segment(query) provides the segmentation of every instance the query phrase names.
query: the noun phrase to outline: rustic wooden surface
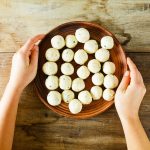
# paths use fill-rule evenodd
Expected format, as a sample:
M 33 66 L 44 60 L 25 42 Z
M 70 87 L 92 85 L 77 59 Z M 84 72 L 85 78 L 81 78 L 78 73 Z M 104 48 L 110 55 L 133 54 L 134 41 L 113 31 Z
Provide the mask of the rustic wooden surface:
M 140 112 L 141 121 L 149 137 L 150 137 L 150 73 L 149 69 L 150 65 L 150 10 L 150 0 L 128 0 L 124 1 L 118 0 L 44 0 L 0 0 L 0 84 L 0 96 L 2 95 L 5 86 L 9 78 L 9 73 L 11 65 L 11 59 L 13 54 L 25 41 L 29 37 L 39 33 L 45 33 L 54 27 L 65 22 L 77 20 L 90 21 L 98 23 L 105 27 L 114 33 L 121 43 L 127 54 L 129 56 L 133 59 L 138 66 L 144 78 L 147 89 L 147 93 L 143 100 Z M 32 82 L 22 94 L 19 106 L 14 141 L 13 150 L 77 150 L 126 150 L 126 146 L 123 131 L 114 106 L 104 113 L 96 117 L 86 120 L 79 120 L 69 119 L 58 115 L 50 111 L 42 104 L 34 91 L 34 86 Z

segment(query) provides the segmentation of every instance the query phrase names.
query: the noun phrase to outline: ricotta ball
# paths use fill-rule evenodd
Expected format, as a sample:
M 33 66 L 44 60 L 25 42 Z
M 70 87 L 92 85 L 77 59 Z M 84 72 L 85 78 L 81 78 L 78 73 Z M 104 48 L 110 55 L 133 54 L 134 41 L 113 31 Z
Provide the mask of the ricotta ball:
M 84 50 L 88 53 L 91 54 L 95 53 L 98 49 L 98 44 L 96 40 L 90 40 L 86 42 L 85 42 L 84 46 Z
M 64 90 L 62 93 L 62 98 L 65 103 L 68 103 L 75 98 L 75 95 L 73 91 L 69 90 Z
M 43 66 L 42 68 L 43 72 L 47 75 L 53 75 L 57 73 L 58 69 L 58 67 L 56 63 L 54 62 L 46 62 Z
M 77 113 L 81 112 L 82 108 L 82 106 L 81 102 L 77 99 L 74 99 L 70 101 L 69 104 L 69 109 L 72 114 L 79 114 Z
M 84 79 L 79 78 L 75 78 L 72 82 L 72 90 L 76 92 L 78 92 L 84 89 L 85 88 L 85 84 L 83 80 Z
M 80 43 L 84 43 L 90 39 L 90 34 L 88 30 L 84 28 L 80 28 L 76 30 L 75 34 L 76 38 Z
M 104 36 L 101 40 L 101 47 L 107 49 L 112 49 L 114 45 L 114 41 L 112 37 L 110 36 Z
M 101 73 L 95 73 L 92 77 L 92 83 L 95 85 L 102 85 L 104 81 L 104 75 Z
M 72 75 L 74 72 L 74 68 L 72 64 L 70 63 L 65 63 L 61 65 L 61 72 L 65 75 Z
M 74 48 L 77 44 L 78 42 L 75 36 L 73 35 L 67 35 L 65 40 L 66 42 L 66 46 L 69 48 Z
M 58 35 L 54 36 L 51 40 L 51 43 L 52 47 L 57 49 L 61 49 L 65 46 L 65 42 L 64 38 L 60 35 Z
M 105 89 L 103 92 L 103 99 L 107 101 L 109 101 L 113 100 L 115 93 L 115 91 L 111 89 Z
M 46 51 L 45 56 L 48 61 L 56 62 L 54 61 L 56 61 L 60 58 L 60 54 L 58 50 L 54 48 L 50 48 Z
M 95 54 L 95 58 L 101 62 L 104 62 L 108 60 L 110 56 L 110 55 L 109 51 L 103 48 L 102 48 L 98 50 L 97 50 Z
M 50 91 L 47 96 L 47 100 L 50 105 L 54 106 L 58 106 L 61 102 L 61 94 L 57 91 Z
M 103 68 L 103 72 L 106 74 L 114 74 L 115 72 L 115 68 L 116 70 L 115 64 L 112 62 L 108 61 L 104 63 Z
M 66 90 L 70 89 L 72 81 L 70 76 L 62 75 L 61 77 L 60 75 L 59 82 L 59 86 L 62 90 Z
M 88 60 L 88 55 L 83 49 L 79 49 L 78 52 L 77 50 L 74 56 L 74 59 L 77 64 L 82 65 Z
M 49 75 L 45 81 L 45 86 L 48 88 L 46 89 L 53 90 L 54 90 L 58 88 L 58 77 L 53 75 L 50 76 Z
M 74 53 L 73 50 L 69 49 L 65 49 L 64 51 L 63 49 L 62 55 L 62 59 L 66 62 L 71 62 L 72 61 L 74 57 Z
M 89 77 L 90 73 L 90 72 L 86 66 L 82 66 L 77 69 L 77 73 L 78 77 L 82 78 L 80 79 L 85 79 Z
M 81 102 L 83 104 L 90 104 L 92 101 L 92 97 L 89 91 L 85 90 L 83 91 L 82 91 L 78 94 L 78 98 Z
M 102 88 L 98 86 L 93 86 L 90 91 L 92 96 L 93 100 L 99 100 L 102 96 Z
M 89 61 L 88 64 L 88 68 L 90 72 L 95 73 L 99 72 L 101 68 L 101 65 L 99 61 L 95 59 L 93 59 Z
M 117 77 L 114 75 L 108 74 L 110 75 L 106 75 L 104 78 L 104 87 L 109 89 L 113 89 L 117 87 L 119 82 Z

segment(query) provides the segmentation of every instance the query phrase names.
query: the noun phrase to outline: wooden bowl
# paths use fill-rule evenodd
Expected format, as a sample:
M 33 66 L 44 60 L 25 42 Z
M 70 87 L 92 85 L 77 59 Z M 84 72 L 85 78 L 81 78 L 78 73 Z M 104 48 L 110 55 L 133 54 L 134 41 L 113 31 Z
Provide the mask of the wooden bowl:
M 53 111 L 61 115 L 68 117 L 80 119 L 88 118 L 99 114 L 103 112 L 109 108 L 113 103 L 115 101 L 106 101 L 101 98 L 100 100 L 94 101 L 93 100 L 91 104 L 83 106 L 83 107 L 82 111 L 78 114 L 74 115 L 70 113 L 68 106 L 68 104 L 64 103 L 62 99 L 62 103 L 58 106 L 54 107 L 48 104 L 47 99 L 47 95 L 49 91 L 45 86 L 45 79 L 48 77 L 43 73 L 42 68 L 43 64 L 46 62 L 45 53 L 47 49 L 51 47 L 51 38 L 57 34 L 61 35 L 65 38 L 68 34 L 75 34 L 76 29 L 80 28 L 82 27 L 87 29 L 90 33 L 91 39 L 93 39 L 97 40 L 100 45 L 100 39 L 104 36 L 109 35 L 113 37 L 115 44 L 112 50 L 110 50 L 111 55 L 110 59 L 114 62 L 116 66 L 116 70 L 115 74 L 118 78 L 120 82 L 121 79 L 123 74 L 127 69 L 126 59 L 125 54 L 119 42 L 112 33 L 105 29 L 99 25 L 94 23 L 80 21 L 76 21 L 74 22 L 70 22 L 60 25 L 49 32 L 45 37 L 39 44 L 39 55 L 38 68 L 37 75 L 35 79 L 35 82 L 36 90 L 41 101 L 49 108 Z M 85 89 L 88 90 L 93 86 L 91 79 L 91 74 L 85 81 Z M 77 77 L 76 71 L 79 67 L 81 65 L 76 64 L 74 61 L 70 62 L 74 65 L 75 71 L 75 73 L 70 77 L 73 79 Z M 60 70 L 60 67 L 63 62 L 64 61 L 60 58 L 57 62 L 58 66 L 58 73 L 56 74 L 58 77 L 62 74 Z M 78 50 L 79 49 L 83 48 L 84 44 L 78 43 L 76 47 L 72 49 L 74 52 Z M 89 60 L 93 59 L 94 55 L 90 54 L 89 56 Z M 57 91 L 62 92 L 62 90 L 61 89 L 57 89 Z M 75 93 L 75 97 L 77 98 L 78 93 Z M 60 50 L 60 53 L 62 53 L 62 50 Z M 64 49 L 66 48 L 65 46 Z

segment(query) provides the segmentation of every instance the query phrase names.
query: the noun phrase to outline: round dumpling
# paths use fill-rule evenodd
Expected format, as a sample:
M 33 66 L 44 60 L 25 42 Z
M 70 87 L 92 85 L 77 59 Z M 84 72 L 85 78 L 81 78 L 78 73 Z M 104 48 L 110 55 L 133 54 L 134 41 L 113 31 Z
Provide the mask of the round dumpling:
M 73 35 L 67 35 L 65 41 L 66 39 L 66 46 L 69 48 L 74 48 L 77 44 L 78 42 L 75 36 Z
M 58 60 L 60 56 L 60 54 L 58 50 L 54 48 L 50 48 L 46 51 L 45 56 L 48 61 L 53 61 L 54 62 Z
M 92 97 L 89 91 L 85 90 L 83 91 L 82 91 L 78 94 L 78 98 L 81 102 L 83 104 L 90 104 L 92 101 Z
M 103 72 L 106 74 L 111 74 L 115 73 L 115 68 L 116 70 L 115 65 L 113 62 L 107 61 L 109 62 L 105 62 L 103 66 Z
M 84 50 L 88 53 L 91 54 L 95 53 L 98 49 L 98 44 L 96 40 L 90 40 L 86 42 L 85 42 L 84 46 Z
M 69 90 L 64 90 L 62 93 L 62 98 L 65 103 L 69 103 L 70 101 L 74 99 L 75 95 L 73 91 Z
M 50 105 L 54 106 L 58 106 L 61 102 L 61 94 L 57 91 L 50 91 L 47 96 L 47 100 Z
M 58 88 L 58 77 L 53 75 L 50 76 L 49 75 L 45 81 L 45 86 L 48 88 L 46 89 L 53 90 L 54 90 Z
M 108 50 L 102 48 L 98 50 L 97 50 L 95 54 L 95 58 L 101 62 L 104 62 L 108 60 L 110 56 L 110 54 Z
M 69 109 L 72 114 L 76 114 L 80 112 L 81 112 L 82 108 L 82 106 L 81 102 L 77 99 L 74 99 L 70 101 L 69 105 Z
M 107 101 L 109 101 L 113 100 L 115 94 L 114 90 L 110 89 L 105 89 L 103 92 L 103 99 Z
M 57 73 L 58 69 L 58 67 L 56 63 L 54 62 L 46 62 L 43 66 L 42 71 L 43 69 L 43 72 L 47 75 L 53 75 Z
M 75 53 L 74 58 L 75 62 L 80 65 L 83 65 L 88 59 L 88 54 L 82 49 L 80 49 Z
M 95 73 L 92 77 L 92 81 L 94 85 L 102 85 L 104 81 L 104 75 L 101 73 Z
M 106 75 L 104 78 L 104 87 L 109 89 L 113 89 L 117 87 L 119 82 L 117 77 L 114 75 L 108 74 L 110 75 Z
M 72 90 L 76 92 L 78 92 L 84 89 L 85 88 L 85 84 L 83 80 L 84 79 L 78 78 L 77 78 L 73 80 L 72 85 Z
M 62 75 L 61 77 L 60 75 L 59 82 L 59 86 L 62 90 L 66 90 L 70 89 L 72 81 L 70 76 Z
M 112 49 L 114 45 L 114 41 L 112 37 L 110 36 L 104 36 L 101 40 L 101 47 L 107 49 Z
M 93 86 L 90 91 L 92 96 L 93 100 L 99 100 L 102 96 L 102 88 L 98 86 Z
M 67 62 L 71 62 L 72 61 L 74 57 L 74 53 L 73 50 L 69 49 L 65 49 L 62 53 L 62 59 Z
M 101 68 L 101 65 L 99 61 L 95 59 L 93 59 L 89 61 L 88 64 L 88 69 L 91 71 L 89 72 L 95 73 L 99 72 Z
M 75 35 L 77 39 L 80 43 L 84 43 L 90 39 L 90 35 L 88 30 L 84 28 L 80 28 L 76 30 Z
M 81 66 L 79 69 L 78 67 L 77 74 L 81 79 L 85 79 L 88 78 L 89 74 L 90 76 L 90 72 L 86 66 Z
M 72 75 L 74 72 L 74 68 L 72 64 L 70 63 L 65 63 L 61 65 L 61 72 L 66 75 Z
M 60 35 L 58 35 L 54 36 L 51 40 L 51 43 L 52 47 L 57 49 L 61 49 L 65 46 L 65 42 L 64 38 Z

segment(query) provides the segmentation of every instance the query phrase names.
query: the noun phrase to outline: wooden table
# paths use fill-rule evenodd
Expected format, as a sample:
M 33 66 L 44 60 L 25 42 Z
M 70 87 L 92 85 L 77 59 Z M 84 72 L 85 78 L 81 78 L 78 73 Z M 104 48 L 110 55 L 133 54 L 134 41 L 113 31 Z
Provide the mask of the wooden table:
M 121 43 L 127 55 L 131 57 L 134 60 L 142 74 L 147 88 L 147 93 L 143 100 L 140 112 L 140 117 L 144 127 L 149 137 L 150 137 L 150 69 L 149 71 L 150 63 L 150 0 L 85 0 L 10 0 L 0 0 L 0 84 L 0 94 L 1 96 L 9 77 L 12 56 L 26 40 L 28 38 L 39 33 L 46 33 L 54 27 L 62 23 L 75 20 L 91 21 L 100 24 L 114 33 Z M 102 114 L 90 119 L 84 120 L 77 120 L 65 118 L 54 113 L 45 107 L 40 101 L 35 92 L 33 84 L 32 82 L 24 91 L 21 97 L 18 112 L 13 149 L 16 150 L 125 150 L 126 146 L 123 131 L 114 106 Z

